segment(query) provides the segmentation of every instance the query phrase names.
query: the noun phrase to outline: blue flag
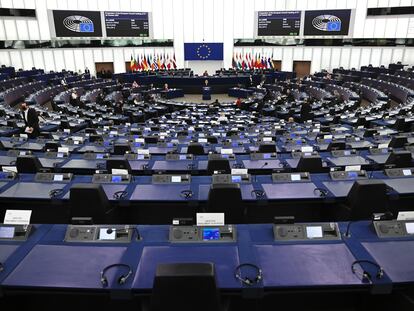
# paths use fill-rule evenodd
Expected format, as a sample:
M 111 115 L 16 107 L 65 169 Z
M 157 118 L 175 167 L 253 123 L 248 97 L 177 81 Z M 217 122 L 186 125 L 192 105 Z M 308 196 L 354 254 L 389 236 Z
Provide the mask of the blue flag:
M 184 61 L 193 60 L 223 60 L 223 43 L 206 43 L 184 43 Z

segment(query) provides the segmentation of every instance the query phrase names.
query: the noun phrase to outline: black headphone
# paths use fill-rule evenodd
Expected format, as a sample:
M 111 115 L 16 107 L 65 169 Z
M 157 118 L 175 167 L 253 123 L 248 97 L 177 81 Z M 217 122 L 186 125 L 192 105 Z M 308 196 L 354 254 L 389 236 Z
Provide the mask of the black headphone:
M 257 199 L 264 198 L 265 196 L 265 191 L 258 189 L 253 189 L 251 192 L 251 196 Z
M 100 273 L 100 281 L 103 287 L 104 285 L 104 287 L 108 286 L 108 280 L 105 274 L 107 271 L 114 267 L 124 267 L 128 269 L 128 270 L 127 274 L 122 274 L 118 279 L 118 284 L 123 285 L 132 274 L 133 273 L 132 269 L 129 265 L 121 263 L 115 263 L 117 264 L 112 264 L 108 266 L 105 267 Z
M 262 270 L 257 266 L 253 264 L 249 263 L 244 263 L 239 265 L 235 268 L 234 277 L 246 285 L 251 286 L 255 284 L 258 284 L 263 278 Z M 255 269 L 256 271 L 256 275 L 254 279 L 250 279 L 249 277 L 244 277 L 244 279 L 241 275 L 241 268 L 243 267 L 251 267 Z
M 120 190 L 122 191 L 118 191 L 113 194 L 113 199 L 117 200 L 124 199 L 128 194 L 128 192 L 124 190 Z
M 356 270 L 355 266 L 358 265 L 362 268 L 361 263 L 365 263 L 370 264 L 376 267 L 377 268 L 376 277 L 377 279 L 381 279 L 383 277 L 384 273 L 384 269 L 378 264 L 377 263 L 370 260 L 356 260 L 352 263 L 351 267 L 352 273 L 355 274 L 357 273 Z M 361 280 L 364 281 L 372 282 L 372 279 L 370 273 L 364 270 L 362 271 Z
M 322 188 L 316 187 L 313 192 L 315 193 L 313 194 L 317 195 L 319 192 L 319 196 L 322 197 L 326 197 L 328 195 L 328 191 Z
M 192 198 L 193 194 L 192 190 L 182 190 L 180 193 L 180 197 L 187 199 L 188 199 Z
M 62 190 L 64 189 L 53 189 L 49 191 L 49 194 L 50 198 L 54 198 L 62 195 L 64 191 Z

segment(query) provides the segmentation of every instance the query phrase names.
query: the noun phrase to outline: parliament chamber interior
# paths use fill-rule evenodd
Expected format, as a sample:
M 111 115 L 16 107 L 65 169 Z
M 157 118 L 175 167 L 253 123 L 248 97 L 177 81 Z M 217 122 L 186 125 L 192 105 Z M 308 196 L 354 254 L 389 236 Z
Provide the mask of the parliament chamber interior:
M 408 0 L 59 0 L 0 0 L 0 306 L 16 308 L 68 309 L 217 311 L 272 310 L 414 310 L 414 1 Z

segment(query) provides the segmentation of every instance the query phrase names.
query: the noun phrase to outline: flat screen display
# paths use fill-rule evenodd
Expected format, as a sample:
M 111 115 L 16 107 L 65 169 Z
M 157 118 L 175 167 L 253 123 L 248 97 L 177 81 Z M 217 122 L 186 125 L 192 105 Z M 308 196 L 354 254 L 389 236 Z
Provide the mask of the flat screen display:
M 113 175 L 111 179 L 112 182 L 116 183 L 120 183 L 122 180 L 122 176 L 118 175 Z
M 406 230 L 408 234 L 414 234 L 414 223 L 406 223 Z
M 76 11 L 56 10 L 52 11 L 55 28 L 56 37 L 102 37 L 101 14 L 99 11 Z
M 314 238 L 321 238 L 323 237 L 323 233 L 322 228 L 321 226 L 307 226 L 306 228 L 306 232 L 307 238 L 311 239 Z
M 304 31 L 304 35 L 321 36 L 336 36 L 340 35 L 344 36 L 348 35 L 349 31 L 350 22 L 351 14 L 351 10 L 317 10 L 313 11 L 305 11 Z
M 149 37 L 149 23 L 148 12 L 104 12 L 105 23 L 106 33 L 107 37 Z
M 10 239 L 14 238 L 14 227 L 0 227 L 0 239 Z
M 219 228 L 204 228 L 203 231 L 203 240 L 219 240 L 220 238 L 220 232 Z
M 258 36 L 298 36 L 300 31 L 301 19 L 301 11 L 258 11 Z
M 232 182 L 236 183 L 240 183 L 242 179 L 240 175 L 232 175 Z
M 13 227 L 9 227 L 4 226 L 0 227 L 0 238 L 13 238 L 15 233 L 15 228 Z

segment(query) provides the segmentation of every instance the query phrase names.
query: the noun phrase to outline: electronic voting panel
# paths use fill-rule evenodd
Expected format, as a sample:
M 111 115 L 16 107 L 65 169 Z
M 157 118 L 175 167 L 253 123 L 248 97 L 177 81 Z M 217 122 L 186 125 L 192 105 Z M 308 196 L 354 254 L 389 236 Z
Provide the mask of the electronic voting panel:
M 206 227 L 200 226 L 170 226 L 169 233 L 169 241 L 173 243 L 223 243 L 236 242 L 236 227 L 232 225 L 226 225 L 222 226 L 210 226 Z
M 302 241 L 325 240 L 341 240 L 341 235 L 337 223 L 312 223 L 310 224 L 304 223 L 300 224 L 274 224 L 273 229 L 274 237 L 275 241 Z
M 385 238 L 406 237 L 414 237 L 414 220 L 409 221 L 395 220 L 382 220 L 380 221 L 373 221 L 373 225 L 377 234 L 379 238 Z
M 131 241 L 134 231 L 138 232 L 136 227 L 128 225 L 68 225 L 66 230 L 64 242 L 92 243 L 128 243 Z

